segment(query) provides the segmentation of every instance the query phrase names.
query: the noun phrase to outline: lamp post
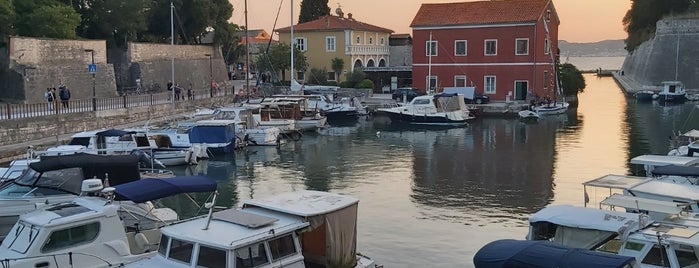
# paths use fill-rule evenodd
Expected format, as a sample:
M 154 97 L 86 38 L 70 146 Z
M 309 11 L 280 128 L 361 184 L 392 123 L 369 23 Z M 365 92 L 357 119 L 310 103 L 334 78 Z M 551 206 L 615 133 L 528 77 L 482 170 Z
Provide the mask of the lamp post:
M 212 58 L 212 54 L 206 54 L 204 55 L 209 57 L 210 69 L 210 79 L 209 83 L 210 89 L 210 97 L 213 97 L 213 89 L 214 91 L 213 84 L 213 69 Z
M 96 98 L 96 91 L 95 80 L 96 68 L 93 70 L 89 68 L 88 68 L 92 75 L 92 105 L 93 111 L 97 111 Z M 91 54 L 91 66 L 95 66 L 94 54 L 94 50 L 92 49 L 86 49 L 83 51 L 92 53 Z

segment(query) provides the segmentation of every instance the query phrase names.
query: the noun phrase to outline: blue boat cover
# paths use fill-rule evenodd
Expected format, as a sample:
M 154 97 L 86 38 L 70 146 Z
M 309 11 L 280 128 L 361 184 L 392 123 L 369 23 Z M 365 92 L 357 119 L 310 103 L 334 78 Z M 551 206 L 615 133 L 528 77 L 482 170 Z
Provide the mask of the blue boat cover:
M 699 177 L 699 167 L 689 166 L 668 165 L 666 166 L 661 166 L 655 167 L 651 173 L 655 176 L 660 176 L 667 175 L 676 176 L 695 177 Z
M 189 136 L 190 143 L 229 143 L 235 140 L 235 133 L 234 124 L 229 125 L 213 126 L 203 125 L 205 126 L 195 126 L 190 129 Z
M 449 97 L 458 96 L 458 94 L 456 93 L 442 93 L 434 95 L 436 97 L 434 98 L 445 97 Z
M 214 192 L 217 188 L 217 184 L 213 179 L 202 176 L 182 176 L 173 178 L 159 179 L 144 179 L 115 186 L 116 200 L 130 200 L 136 203 L 141 203 L 158 199 L 182 193 L 205 192 Z
M 480 268 L 535 268 L 587 268 L 591 267 L 602 268 L 620 268 L 635 261 L 634 257 L 616 255 L 588 250 L 567 248 L 557 244 L 547 241 L 522 241 L 505 239 L 492 242 L 486 245 L 477 252 L 473 259 L 475 267 Z
M 98 136 L 116 136 L 118 137 L 123 136 L 129 134 L 133 134 L 137 132 L 129 132 L 122 130 L 113 129 L 109 129 L 104 131 L 98 132 L 95 134 Z

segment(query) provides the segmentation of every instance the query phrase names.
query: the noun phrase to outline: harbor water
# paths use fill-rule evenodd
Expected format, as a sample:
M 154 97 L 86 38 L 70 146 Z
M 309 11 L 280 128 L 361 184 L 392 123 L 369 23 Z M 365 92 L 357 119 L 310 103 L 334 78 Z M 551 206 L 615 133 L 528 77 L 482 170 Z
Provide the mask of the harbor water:
M 178 174 L 205 174 L 219 181 L 220 206 L 237 206 L 242 200 L 267 196 L 282 192 L 305 189 L 335 192 L 357 196 L 360 200 L 358 226 L 358 251 L 373 258 L 386 267 L 471 267 L 474 253 L 488 242 L 504 238 L 523 239 L 527 231 L 527 217 L 548 204 L 569 204 L 582 206 L 584 198 L 582 182 L 608 174 L 637 174 L 641 169 L 628 163 L 632 157 L 643 154 L 666 154 L 669 146 L 668 136 L 675 132 L 699 127 L 694 103 L 662 107 L 656 103 L 636 103 L 633 99 L 625 97 L 612 78 L 586 75 L 587 88 L 579 97 L 581 104 L 566 115 L 542 118 L 539 123 L 523 123 L 516 119 L 477 119 L 465 128 L 433 129 L 391 124 L 389 119 L 379 116 L 325 129 L 316 134 L 307 134 L 298 141 L 285 144 L 280 147 L 253 147 L 230 156 L 218 157 L 198 166 L 175 169 Z M 193 209 L 178 199 L 166 202 L 185 214 Z

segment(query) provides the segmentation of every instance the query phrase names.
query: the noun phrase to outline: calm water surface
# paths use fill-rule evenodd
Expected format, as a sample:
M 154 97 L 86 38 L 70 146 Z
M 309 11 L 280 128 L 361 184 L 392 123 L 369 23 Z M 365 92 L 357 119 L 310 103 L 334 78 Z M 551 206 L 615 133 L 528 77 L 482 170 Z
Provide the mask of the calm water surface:
M 669 145 L 668 137 L 673 130 L 685 131 L 698 126 L 697 116 L 692 117 L 694 104 L 662 107 L 655 104 L 639 104 L 626 99 L 612 79 L 586 76 L 588 88 L 580 96 L 580 106 L 565 116 L 546 118 L 535 124 L 526 124 L 514 119 L 478 119 L 467 128 L 447 129 L 414 129 L 392 125 L 387 118 L 380 117 L 345 126 L 333 127 L 318 134 L 305 135 L 300 141 L 287 144 L 279 148 L 253 148 L 232 156 L 211 160 L 207 164 L 175 171 L 181 174 L 203 173 L 218 180 L 221 194 L 219 205 L 236 207 L 241 200 L 267 196 L 286 191 L 309 189 L 349 194 L 360 198 L 358 233 L 358 250 L 388 267 L 471 267 L 475 251 L 490 241 L 507 238 L 523 239 L 526 233 L 526 219 L 532 213 L 551 203 L 583 205 L 582 182 L 610 173 L 631 174 L 637 171 L 627 164 L 630 158 L 642 154 L 666 154 Z M 183 202 L 175 201 L 174 205 L 184 211 L 189 207 Z

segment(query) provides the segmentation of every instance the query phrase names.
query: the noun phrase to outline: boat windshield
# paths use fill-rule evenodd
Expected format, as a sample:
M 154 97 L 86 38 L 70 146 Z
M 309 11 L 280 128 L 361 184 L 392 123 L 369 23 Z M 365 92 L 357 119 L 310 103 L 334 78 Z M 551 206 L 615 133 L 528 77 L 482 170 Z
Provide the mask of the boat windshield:
M 36 239 L 39 232 L 38 227 L 34 226 L 22 221 L 18 221 L 8 235 L 6 239 L 8 248 L 18 253 L 25 254 L 31 246 Z
M 13 185 L 18 187 L 9 187 L 0 191 L 0 196 L 3 196 L 7 192 L 9 188 L 23 188 L 23 189 L 36 187 L 61 191 L 64 193 L 68 193 L 79 194 L 82 182 L 85 179 L 81 168 L 76 167 L 74 168 L 68 168 L 43 172 L 44 173 L 39 173 L 34 170 L 30 169 L 21 176 L 15 180 Z M 59 194 L 52 191 L 40 190 L 41 194 Z M 20 193 L 14 193 L 15 196 Z M 12 192 L 8 192 L 8 194 L 12 194 Z
M 90 142 L 90 137 L 75 137 L 73 138 L 72 138 L 68 145 L 80 145 L 88 147 Z

